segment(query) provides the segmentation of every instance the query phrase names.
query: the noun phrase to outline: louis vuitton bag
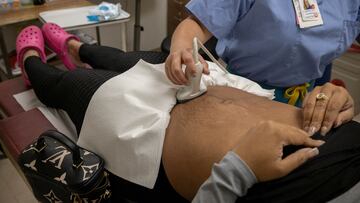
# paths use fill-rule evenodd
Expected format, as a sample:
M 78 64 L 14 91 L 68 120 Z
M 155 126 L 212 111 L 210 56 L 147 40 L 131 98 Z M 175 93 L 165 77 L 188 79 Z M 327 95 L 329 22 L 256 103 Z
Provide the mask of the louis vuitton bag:
M 104 162 L 102 158 L 92 152 L 79 147 L 64 135 L 54 130 L 50 130 L 45 132 L 33 143 L 23 150 L 19 158 L 19 163 L 31 187 L 34 194 L 38 201 L 43 202 L 108 202 L 111 193 L 108 176 L 104 169 Z

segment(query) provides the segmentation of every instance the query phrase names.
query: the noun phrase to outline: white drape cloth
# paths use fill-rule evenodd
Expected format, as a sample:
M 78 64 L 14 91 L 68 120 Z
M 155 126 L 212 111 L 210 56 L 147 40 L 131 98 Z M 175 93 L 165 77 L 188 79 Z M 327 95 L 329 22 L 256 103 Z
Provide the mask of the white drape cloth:
M 167 78 L 164 69 L 164 64 L 155 65 L 147 63 L 143 61 L 139 61 L 132 69 L 105 82 L 94 94 L 89 104 L 83 123 L 78 142 L 79 145 L 98 154 L 105 159 L 107 169 L 113 173 L 129 181 L 152 189 L 156 181 L 161 160 L 163 144 L 165 136 L 165 132 L 170 119 L 170 112 L 176 103 L 176 93 L 180 86 L 173 85 Z M 210 76 L 204 76 L 202 82 L 206 85 L 223 85 L 230 86 L 254 93 L 258 95 L 273 98 L 273 91 L 265 90 L 252 81 L 233 75 L 226 75 L 211 62 L 210 67 L 211 72 Z

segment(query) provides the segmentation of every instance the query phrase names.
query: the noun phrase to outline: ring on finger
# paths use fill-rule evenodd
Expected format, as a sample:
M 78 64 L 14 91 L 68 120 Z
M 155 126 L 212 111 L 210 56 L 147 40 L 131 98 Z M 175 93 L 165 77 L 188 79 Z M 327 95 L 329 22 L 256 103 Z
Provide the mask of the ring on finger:
M 316 100 L 319 101 L 324 101 L 329 99 L 328 95 L 327 97 L 325 93 L 318 93 L 316 96 Z

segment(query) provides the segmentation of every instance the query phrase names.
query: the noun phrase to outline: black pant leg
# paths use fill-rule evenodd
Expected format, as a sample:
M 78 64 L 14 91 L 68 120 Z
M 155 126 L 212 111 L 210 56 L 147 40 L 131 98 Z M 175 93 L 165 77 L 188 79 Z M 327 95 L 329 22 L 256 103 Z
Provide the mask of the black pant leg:
M 71 71 L 63 71 L 42 62 L 39 57 L 28 57 L 25 62 L 25 69 L 34 90 L 40 101 L 47 106 L 55 108 L 59 108 L 65 110 L 75 125 L 78 133 L 79 133 L 81 128 L 87 107 L 95 91 L 105 82 L 109 79 L 119 74 L 115 72 L 102 70 L 78 69 Z
M 319 148 L 320 154 L 311 159 L 288 175 L 279 179 L 259 183 L 250 188 L 246 196 L 239 198 L 237 202 L 242 203 L 272 202 L 276 203 L 299 202 L 314 203 L 327 202 L 337 197 L 347 191 L 360 181 L 360 124 L 354 121 L 350 122 L 330 131 L 326 136 L 322 136 L 319 132 L 312 137 L 315 139 L 320 139 L 327 142 Z M 287 146 L 284 152 L 285 156 L 305 146 Z
M 80 58 L 82 62 L 87 63 L 95 69 L 99 69 L 110 70 L 122 73 L 126 71 L 132 67 L 141 59 L 153 64 L 164 63 L 167 56 L 167 54 L 159 52 L 149 51 L 125 52 L 121 51 L 121 50 L 110 47 L 94 45 L 83 44 L 80 48 L 79 53 Z

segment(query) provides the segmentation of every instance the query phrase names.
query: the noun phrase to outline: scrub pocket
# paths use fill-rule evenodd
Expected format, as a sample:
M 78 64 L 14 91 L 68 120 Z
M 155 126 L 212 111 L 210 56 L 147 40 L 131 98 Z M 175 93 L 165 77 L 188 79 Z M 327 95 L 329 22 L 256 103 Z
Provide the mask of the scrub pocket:
M 353 21 L 345 20 L 343 24 L 343 28 L 340 40 L 339 41 L 339 46 L 336 52 L 336 57 L 338 57 L 348 49 L 356 39 L 358 36 L 360 32 L 360 22 L 358 21 Z

